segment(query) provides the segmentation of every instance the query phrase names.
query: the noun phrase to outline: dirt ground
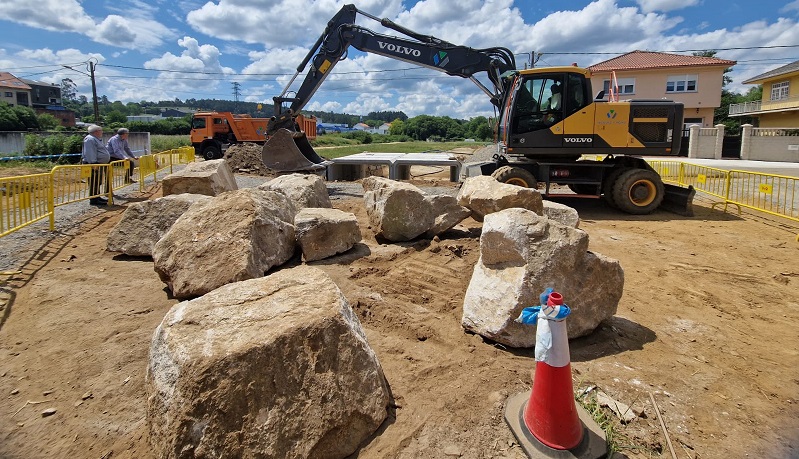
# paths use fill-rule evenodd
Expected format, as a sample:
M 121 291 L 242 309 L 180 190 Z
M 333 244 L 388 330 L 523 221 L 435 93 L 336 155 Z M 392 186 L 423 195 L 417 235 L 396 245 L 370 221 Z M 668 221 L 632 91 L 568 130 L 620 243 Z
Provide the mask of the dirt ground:
M 696 217 L 688 218 L 660 211 L 645 217 L 623 215 L 596 201 L 561 201 L 578 209 L 593 251 L 619 259 L 625 272 L 625 289 L 617 314 L 589 336 L 570 342 L 575 390 L 596 385 L 617 400 L 644 409 L 644 416 L 624 426 L 614 420 L 613 439 L 627 458 L 671 457 L 648 395 L 653 392 L 678 458 L 799 457 L 799 245 L 794 238 L 799 229 L 782 221 L 711 210 L 708 200 L 696 200 Z M 41 245 L 20 274 L 6 275 L 1 294 L 8 300 L 0 313 L 0 458 L 151 458 L 145 419 L 144 376 L 151 334 L 168 309 L 177 303 L 155 273 L 150 259 L 125 257 L 105 251 L 106 236 L 122 214 L 118 206 L 85 221 L 78 232 Z M 335 207 L 357 214 L 365 241 L 347 254 L 313 264 L 330 274 L 356 310 L 386 374 L 394 399 L 387 422 L 353 457 L 366 458 L 524 458 L 502 416 L 506 397 L 529 389 L 534 362 L 533 350 L 508 349 L 464 332 L 460 324 L 464 294 L 479 253 L 480 224 L 470 219 L 437 241 L 422 240 L 403 244 L 380 244 L 371 236 L 361 198 L 334 200 Z M 42 416 L 51 407 L 56 414 Z

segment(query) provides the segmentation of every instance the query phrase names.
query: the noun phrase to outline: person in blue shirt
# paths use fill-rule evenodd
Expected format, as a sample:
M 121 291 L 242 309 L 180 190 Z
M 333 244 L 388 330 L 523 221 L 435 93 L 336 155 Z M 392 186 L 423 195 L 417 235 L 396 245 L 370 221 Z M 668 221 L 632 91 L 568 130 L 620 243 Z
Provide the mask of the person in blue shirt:
M 110 155 L 102 139 L 103 130 L 99 125 L 91 124 L 88 128 L 88 135 L 83 139 L 82 156 L 81 155 L 82 164 L 88 164 L 101 165 L 110 163 Z M 103 206 L 107 205 L 108 201 L 100 196 L 100 186 L 105 180 L 105 194 L 109 192 L 108 167 L 92 167 L 89 179 L 90 205 Z
M 135 166 L 134 161 L 136 158 L 130 149 L 127 141 L 129 134 L 129 130 L 126 128 L 119 128 L 117 134 L 110 138 L 107 145 L 107 148 L 113 161 L 124 160 L 128 161 L 127 170 L 125 176 L 125 184 L 136 183 L 132 178 L 133 171 Z

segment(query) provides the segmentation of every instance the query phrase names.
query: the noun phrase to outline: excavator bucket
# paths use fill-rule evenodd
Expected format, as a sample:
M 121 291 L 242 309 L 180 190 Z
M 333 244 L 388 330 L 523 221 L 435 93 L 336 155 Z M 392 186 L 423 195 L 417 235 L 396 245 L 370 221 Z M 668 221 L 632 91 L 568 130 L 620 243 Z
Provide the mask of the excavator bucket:
M 320 171 L 325 169 L 328 163 L 317 154 L 303 132 L 293 132 L 287 129 L 278 129 L 265 144 L 262 151 L 262 162 L 269 168 L 281 172 L 304 171 Z
M 691 217 L 694 216 L 692 204 L 695 193 L 695 189 L 690 185 L 686 188 L 674 185 L 664 184 L 665 189 L 664 198 L 660 206 L 660 207 L 664 209 L 680 215 Z

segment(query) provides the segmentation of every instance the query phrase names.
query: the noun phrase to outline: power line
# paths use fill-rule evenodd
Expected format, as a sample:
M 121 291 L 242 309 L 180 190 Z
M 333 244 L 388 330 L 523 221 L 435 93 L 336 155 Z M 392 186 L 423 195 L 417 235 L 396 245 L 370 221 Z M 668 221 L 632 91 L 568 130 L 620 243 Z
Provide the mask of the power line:
M 722 48 L 718 48 L 712 47 L 697 49 L 671 50 L 647 50 L 651 52 L 670 53 L 699 52 L 711 50 L 716 51 L 749 50 L 768 49 L 799 48 L 799 45 L 771 45 L 769 46 L 734 47 Z M 546 52 L 543 54 L 575 55 L 623 55 L 632 51 L 616 52 L 554 52 Z

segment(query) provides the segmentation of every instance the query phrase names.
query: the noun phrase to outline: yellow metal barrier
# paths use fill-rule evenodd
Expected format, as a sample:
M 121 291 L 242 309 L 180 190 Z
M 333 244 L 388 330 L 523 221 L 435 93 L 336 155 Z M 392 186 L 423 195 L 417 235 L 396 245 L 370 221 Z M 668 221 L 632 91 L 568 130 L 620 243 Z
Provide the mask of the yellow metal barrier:
M 735 170 L 730 170 L 729 175 L 731 184 L 729 194 L 725 201 L 733 204 L 761 211 L 772 215 L 779 216 L 799 221 L 799 178 L 786 176 L 766 174 L 754 172 Z
M 793 177 L 738 170 L 725 170 L 676 161 L 650 161 L 650 165 L 659 173 L 664 181 L 683 186 L 692 185 L 698 191 L 720 198 L 722 201 L 713 203 L 711 207 L 723 204 L 725 212 L 729 204 L 737 206 L 739 215 L 744 207 L 799 222 L 799 178 Z
M 51 230 L 55 229 L 54 211 L 56 207 L 101 196 L 107 196 L 109 204 L 113 204 L 113 191 L 129 184 L 129 161 L 115 161 L 109 164 L 93 165 L 70 165 L 56 166 L 48 173 L 4 178 L 0 178 L 0 237 L 4 236 L 49 216 Z M 153 175 L 153 181 L 157 181 L 157 173 L 166 170 L 173 171 L 173 166 L 194 161 L 194 149 L 190 146 L 139 158 L 139 168 L 140 190 L 143 190 L 145 178 Z M 92 194 L 90 183 L 93 171 L 100 178 L 97 192 Z
M 49 216 L 51 229 L 54 225 L 54 213 L 49 173 L 0 178 L 0 237 L 4 236 Z

